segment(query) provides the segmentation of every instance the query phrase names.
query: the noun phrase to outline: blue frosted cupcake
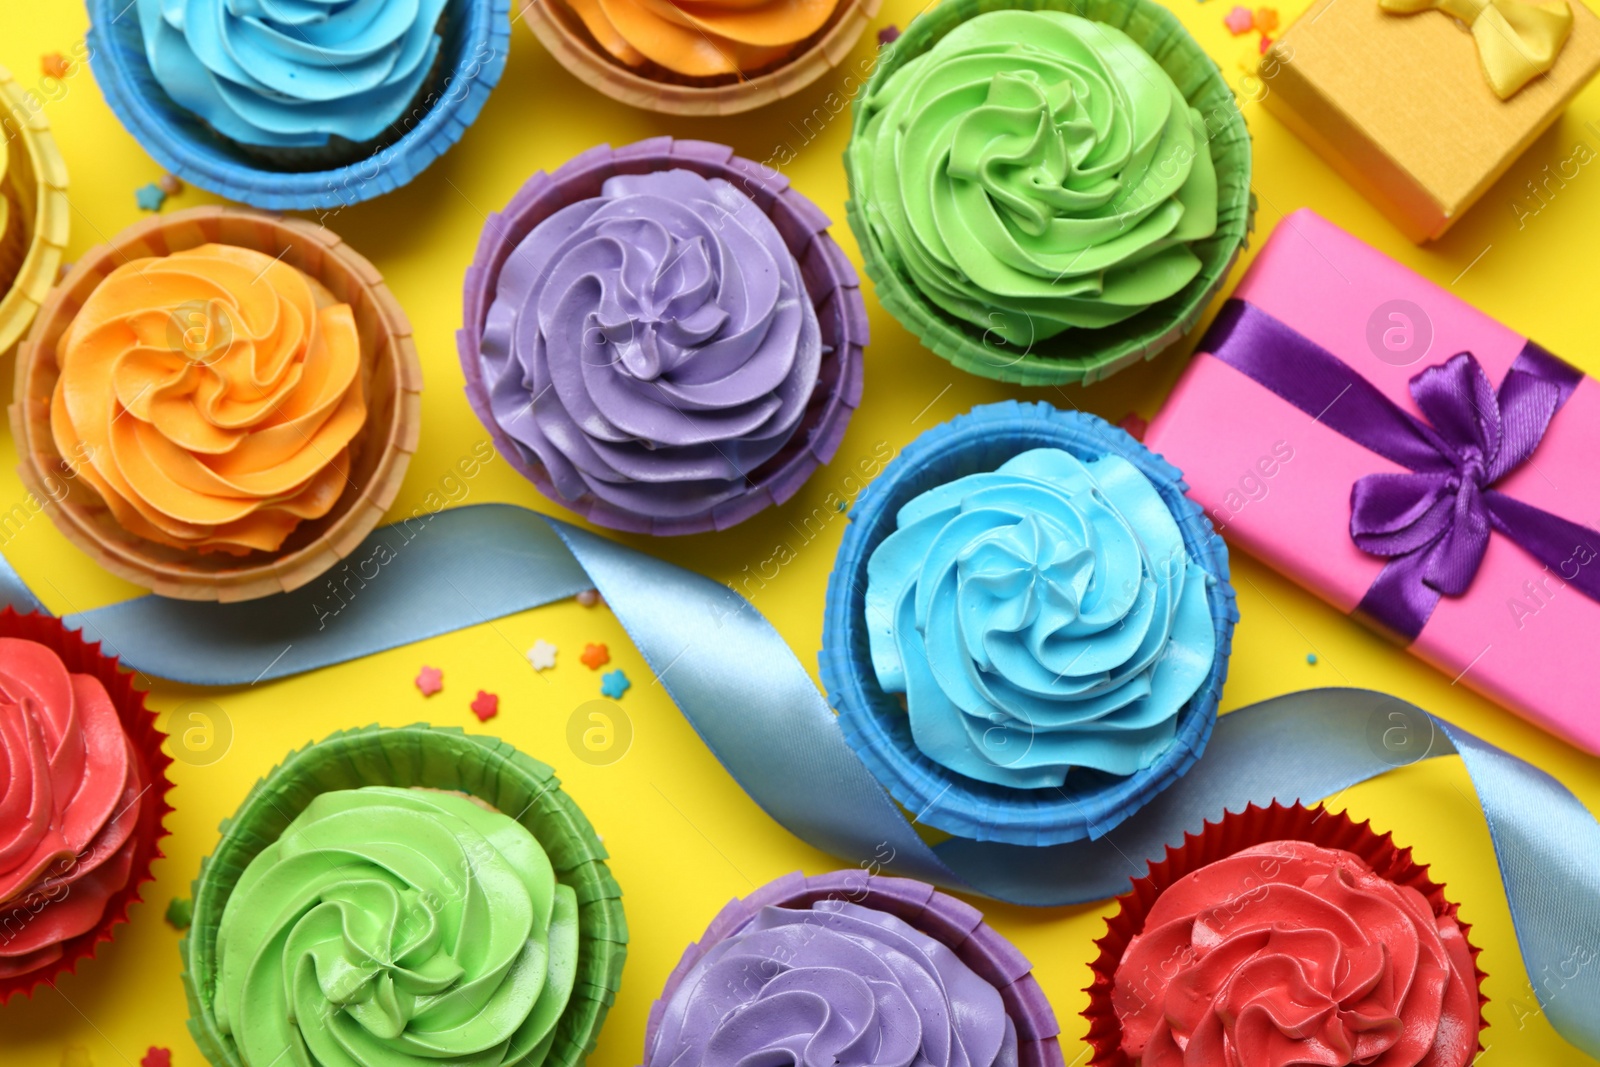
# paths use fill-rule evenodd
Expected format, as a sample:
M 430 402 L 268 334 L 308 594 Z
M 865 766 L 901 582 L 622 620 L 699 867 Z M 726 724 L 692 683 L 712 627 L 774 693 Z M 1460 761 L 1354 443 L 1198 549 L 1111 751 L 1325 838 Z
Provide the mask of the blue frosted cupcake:
M 1214 724 L 1237 616 L 1224 543 L 1185 492 L 1180 473 L 1124 432 L 1094 416 L 1008 401 L 978 408 L 917 438 L 857 500 L 829 584 L 820 670 L 848 742 L 899 803 L 922 823 L 964 838 L 1043 846 L 1102 836 L 1171 783 L 1200 755 Z
M 509 42 L 509 0 L 320 0 L 316 3 L 243 0 L 89 0 L 94 71 L 110 107 L 148 152 L 176 175 L 221 195 L 267 209 L 332 209 L 369 199 L 407 183 L 454 143 L 477 115 L 503 70 Z

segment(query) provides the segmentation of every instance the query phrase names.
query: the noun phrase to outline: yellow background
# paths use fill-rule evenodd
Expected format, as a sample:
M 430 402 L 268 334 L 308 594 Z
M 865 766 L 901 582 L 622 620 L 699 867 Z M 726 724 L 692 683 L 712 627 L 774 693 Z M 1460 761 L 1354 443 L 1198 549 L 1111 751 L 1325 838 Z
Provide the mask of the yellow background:
M 591 1063 L 598 1067 L 638 1064 L 647 1009 L 681 952 L 725 901 L 796 868 L 819 873 L 838 864 L 775 826 L 740 791 L 693 735 L 608 612 L 567 602 L 295 679 L 217 692 L 156 683 L 149 702 L 161 711 L 203 699 L 232 726 L 231 748 L 209 765 L 175 764 L 167 856 L 128 925 L 75 977 L 0 1009 L 0 1062 L 9 1067 L 56 1067 L 68 1045 L 82 1045 L 96 1067 L 134 1067 L 150 1045 L 170 1046 L 175 1067 L 204 1067 L 186 1031 L 176 932 L 161 919 L 169 899 L 184 895 L 222 820 L 287 750 L 345 726 L 425 720 L 494 733 L 553 765 L 604 838 L 624 894 L 633 941 L 622 988 Z M 745 116 L 716 120 L 673 119 L 629 109 L 591 91 L 558 66 L 519 22 L 504 78 L 461 143 L 405 189 L 335 215 L 327 224 L 375 262 L 414 322 L 426 376 L 422 439 L 394 512 L 408 515 L 486 435 L 466 404 L 452 336 L 459 322 L 461 281 L 488 211 L 501 207 L 528 176 L 604 139 L 618 145 L 661 133 L 726 142 L 756 161 L 796 155 L 785 173 L 838 222 L 834 234 L 854 258 L 857 248 L 843 220 L 848 110 L 826 122 L 843 70 L 794 99 Z M 1442 242 L 1415 248 L 1255 102 L 1244 106 L 1256 143 L 1257 245 L 1285 213 L 1307 205 L 1582 367 L 1600 374 L 1595 294 L 1600 292 L 1600 168 L 1586 166 L 1541 207 L 1525 186 L 1547 166 L 1600 151 L 1600 84 L 1593 84 Z M 872 327 L 864 401 L 832 466 L 820 470 L 794 500 L 725 534 L 636 545 L 725 581 L 792 546 L 796 557 L 752 598 L 814 673 L 826 579 L 845 520 L 835 520 L 810 544 L 793 528 L 831 493 L 847 494 L 857 461 L 978 404 L 1018 395 L 1109 417 L 1155 412 L 1196 339 L 1091 389 L 1023 390 L 966 376 L 928 353 L 878 307 L 867 286 Z M 1250 560 L 1234 555 L 1241 614 L 1224 709 L 1310 686 L 1347 685 L 1388 690 L 1547 768 L 1600 812 L 1600 764 L 1466 691 Z M 1337 799 L 1412 846 L 1461 904 L 1489 975 L 1485 1064 L 1558 1067 L 1592 1062 L 1560 1039 L 1539 1014 L 1517 951 L 1485 826 L 1457 759 L 1405 768 Z M 140 218 L 133 191 L 162 173 L 108 111 L 89 71 L 75 70 L 45 110 L 71 171 L 72 258 Z M 1079 1011 L 1106 905 L 1039 910 L 984 904 L 990 921 L 1025 950 L 1057 1010 L 1068 1064 L 1086 1056 Z M 138 592 L 101 572 L 40 516 L 2 547 L 53 612 L 110 603 Z M 599 676 L 576 661 L 585 642 L 605 642 L 635 684 L 620 703 L 635 733 L 630 752 L 609 767 L 577 760 L 565 741 L 568 715 L 598 694 Z M 0 59 L 26 88 L 41 86 L 40 54 L 73 51 L 87 25 L 77 0 L 6 0 L 0 18 Z M 1228 0 L 1172 0 L 1173 7 L 1237 86 L 1257 54 L 1255 33 L 1234 39 L 1222 25 Z M 467 502 L 502 501 L 557 511 L 498 458 L 468 484 Z M 9 433 L 0 448 L 0 513 L 24 499 Z M 560 646 L 559 667 L 539 676 L 522 654 L 541 636 Z M 501 694 L 500 717 L 481 727 L 467 708 L 478 688 Z M 445 690 L 425 700 L 411 682 L 423 663 L 444 669 Z M 909 21 L 923 0 L 887 0 L 875 25 Z M 869 32 L 843 68 L 860 72 L 876 48 Z M 168 208 L 211 201 L 190 189 Z M 1288 0 L 1284 24 L 1304 6 Z

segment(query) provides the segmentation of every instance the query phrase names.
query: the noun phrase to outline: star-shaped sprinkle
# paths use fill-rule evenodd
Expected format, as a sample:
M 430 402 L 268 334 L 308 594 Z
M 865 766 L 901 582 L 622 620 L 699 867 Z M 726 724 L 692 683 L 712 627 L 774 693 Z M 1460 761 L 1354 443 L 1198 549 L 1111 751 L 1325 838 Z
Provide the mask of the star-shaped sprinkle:
M 537 671 L 542 671 L 554 668 L 559 647 L 541 638 L 526 653 L 530 665 Z
M 434 695 L 442 689 L 442 670 L 438 668 L 424 665 L 414 681 L 416 686 L 425 697 Z
M 880 46 L 886 46 L 892 44 L 901 36 L 901 32 L 897 26 L 892 23 L 881 28 L 877 34 L 877 39 Z
M 605 673 L 602 677 L 601 692 L 603 696 L 615 700 L 620 699 L 632 684 L 620 668 Z
M 592 670 L 596 670 L 610 662 L 608 647 L 602 643 L 591 643 L 586 645 L 580 657 L 581 662 Z
M 157 184 L 151 183 L 137 189 L 135 193 L 137 204 L 140 210 L 151 212 L 159 212 L 166 199 L 166 194 Z
M 171 1067 L 171 1050 L 167 1048 L 151 1046 L 140 1061 L 141 1067 Z
M 470 708 L 481 722 L 486 722 L 497 715 L 499 699 L 497 695 L 483 690 L 479 690 L 476 697 L 470 704 Z
M 1124 430 L 1131 436 L 1137 440 L 1142 441 L 1148 429 L 1148 421 L 1143 418 L 1136 413 L 1128 413 L 1116 425 Z
M 1275 31 L 1279 26 L 1279 15 L 1276 9 L 1269 7 L 1260 7 L 1255 10 L 1253 22 L 1255 28 L 1265 34 Z
M 185 897 L 175 897 L 170 901 L 165 913 L 165 920 L 177 930 L 186 930 L 192 925 L 193 901 Z
M 45 76 L 60 79 L 65 78 L 69 72 L 71 67 L 70 61 L 65 58 L 60 52 L 41 55 L 41 71 Z
M 1250 9 L 1242 6 L 1234 6 L 1223 20 L 1224 24 L 1234 36 L 1239 36 L 1250 31 L 1254 26 L 1254 15 Z
M 161 176 L 156 183 L 167 196 L 176 196 L 183 192 L 185 185 L 176 175 L 169 173 Z
M 1258 50 L 1260 54 L 1265 54 L 1272 45 L 1273 39 L 1269 36 L 1264 34 L 1260 37 Z
M 586 589 L 577 594 L 575 598 L 580 605 L 591 608 L 603 603 L 603 599 L 597 589 Z

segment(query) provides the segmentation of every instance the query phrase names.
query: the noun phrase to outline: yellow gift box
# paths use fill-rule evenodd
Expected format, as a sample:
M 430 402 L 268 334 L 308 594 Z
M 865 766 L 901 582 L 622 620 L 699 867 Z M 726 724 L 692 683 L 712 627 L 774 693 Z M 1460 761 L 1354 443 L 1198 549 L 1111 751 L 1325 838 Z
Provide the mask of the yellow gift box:
M 1477 43 L 1467 24 L 1438 10 L 1406 15 L 1386 14 L 1376 0 L 1318 0 L 1270 47 L 1260 63 L 1264 105 L 1391 219 L 1414 242 L 1440 237 L 1556 118 L 1600 67 L 1600 19 L 1580 0 L 1570 0 L 1573 28 L 1550 69 L 1503 101 L 1490 86 L 1480 62 Z

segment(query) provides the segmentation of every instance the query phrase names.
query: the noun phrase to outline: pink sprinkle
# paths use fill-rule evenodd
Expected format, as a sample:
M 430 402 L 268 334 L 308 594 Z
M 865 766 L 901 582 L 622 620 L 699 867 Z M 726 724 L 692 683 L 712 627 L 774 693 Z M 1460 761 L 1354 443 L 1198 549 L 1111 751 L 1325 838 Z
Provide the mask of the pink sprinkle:
M 901 36 L 901 32 L 897 26 L 893 24 L 889 24 L 880 29 L 877 34 L 877 39 L 880 46 L 885 46 L 893 43 Z
M 481 722 L 486 722 L 498 714 L 498 695 L 480 690 L 475 699 L 470 703 L 470 708 Z
M 171 1050 L 167 1048 L 151 1046 L 140 1062 L 141 1067 L 171 1067 Z
M 1265 54 L 1271 46 L 1273 42 L 1271 37 L 1264 34 L 1260 37 L 1259 50 L 1261 54 Z
M 414 681 L 415 685 L 425 697 L 434 695 L 442 689 L 442 670 L 438 668 L 424 665 Z
M 1128 413 L 1116 425 L 1126 431 L 1129 435 L 1142 442 L 1148 429 L 1148 421 L 1135 413 Z
M 1254 28 L 1254 15 L 1251 9 L 1241 6 L 1235 6 L 1223 19 L 1224 24 L 1234 36 L 1240 36 Z

